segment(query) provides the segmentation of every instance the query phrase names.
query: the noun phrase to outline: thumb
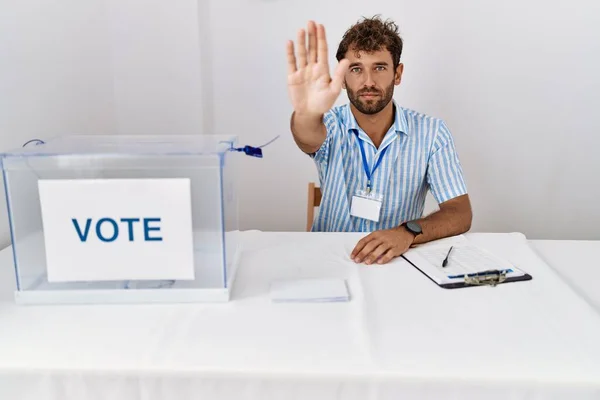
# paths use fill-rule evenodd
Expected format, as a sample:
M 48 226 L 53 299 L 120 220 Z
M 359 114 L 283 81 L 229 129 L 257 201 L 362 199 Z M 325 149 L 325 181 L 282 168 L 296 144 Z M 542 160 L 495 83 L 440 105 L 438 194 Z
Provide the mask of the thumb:
M 338 93 L 341 91 L 342 85 L 346 71 L 349 65 L 349 60 L 345 59 L 342 59 L 337 66 L 334 73 L 331 84 L 331 89 Z

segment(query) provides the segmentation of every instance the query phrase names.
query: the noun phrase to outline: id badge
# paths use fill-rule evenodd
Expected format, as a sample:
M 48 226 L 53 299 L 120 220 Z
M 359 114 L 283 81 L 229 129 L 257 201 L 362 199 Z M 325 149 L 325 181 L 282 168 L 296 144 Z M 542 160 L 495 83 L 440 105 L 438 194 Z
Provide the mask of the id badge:
M 381 208 L 382 204 L 383 196 L 372 192 L 363 191 L 359 191 L 352 197 L 351 209 L 350 214 L 353 216 L 377 222 L 379 222 Z

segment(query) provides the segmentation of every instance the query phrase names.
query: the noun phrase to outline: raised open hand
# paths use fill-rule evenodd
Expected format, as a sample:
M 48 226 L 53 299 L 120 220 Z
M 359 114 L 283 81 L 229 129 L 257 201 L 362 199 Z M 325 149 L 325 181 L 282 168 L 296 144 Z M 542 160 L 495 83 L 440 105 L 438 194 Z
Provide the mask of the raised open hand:
M 308 22 L 308 53 L 306 47 L 306 33 L 304 29 L 299 30 L 297 38 L 297 47 L 298 57 L 295 53 L 293 41 L 288 41 L 287 46 L 288 72 L 288 90 L 293 107 L 296 114 L 311 115 L 317 116 L 325 113 L 332 107 L 340 93 L 345 72 L 350 62 L 345 59 L 340 61 L 331 79 L 328 61 L 328 51 L 324 25 L 317 25 L 312 21 Z

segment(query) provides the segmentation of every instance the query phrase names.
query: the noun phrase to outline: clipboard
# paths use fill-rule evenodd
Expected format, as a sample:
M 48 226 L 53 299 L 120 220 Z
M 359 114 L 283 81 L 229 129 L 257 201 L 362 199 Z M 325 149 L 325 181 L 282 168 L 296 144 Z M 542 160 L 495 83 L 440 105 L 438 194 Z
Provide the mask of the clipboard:
M 431 242 L 412 248 L 402 255 L 404 259 L 433 282 L 444 289 L 452 289 L 468 287 L 488 286 L 492 287 L 506 283 L 528 281 L 533 279 L 531 275 L 523 271 L 512 263 L 481 247 L 475 245 L 463 236 Z M 445 266 L 444 260 L 448 260 Z

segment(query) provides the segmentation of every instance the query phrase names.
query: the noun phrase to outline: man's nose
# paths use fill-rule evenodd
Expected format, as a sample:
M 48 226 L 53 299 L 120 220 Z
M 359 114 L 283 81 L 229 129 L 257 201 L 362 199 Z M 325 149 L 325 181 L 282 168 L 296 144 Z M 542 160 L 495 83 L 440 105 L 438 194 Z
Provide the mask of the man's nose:
M 375 84 L 373 77 L 371 73 L 367 73 L 365 79 L 364 85 L 370 88 L 376 85 Z

